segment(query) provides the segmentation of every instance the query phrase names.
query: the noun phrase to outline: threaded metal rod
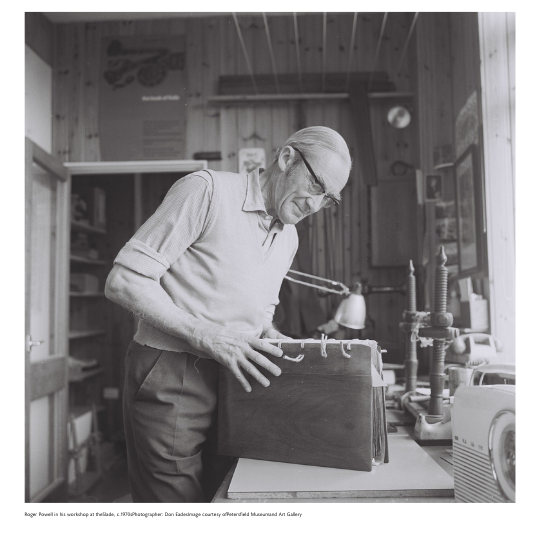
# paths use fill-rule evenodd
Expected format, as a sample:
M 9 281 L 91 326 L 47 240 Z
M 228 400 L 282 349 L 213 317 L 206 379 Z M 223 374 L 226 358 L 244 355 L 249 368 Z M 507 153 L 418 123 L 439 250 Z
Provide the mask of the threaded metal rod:
M 417 354 L 417 346 L 416 341 L 411 341 L 411 337 L 412 331 L 408 331 L 405 338 L 406 342 L 405 372 L 406 380 L 406 392 L 408 392 L 416 390 L 417 380 L 418 361 Z M 414 274 L 414 267 L 411 259 L 409 266 L 406 282 L 407 306 L 407 311 L 412 312 L 416 312 L 416 278 Z
M 445 377 L 444 372 L 445 348 L 445 344 L 444 340 L 434 340 L 433 347 L 433 355 L 432 364 L 430 372 L 430 380 L 431 396 L 428 409 L 428 414 L 433 415 L 443 415 L 443 393 Z
M 405 363 L 406 385 L 405 391 L 408 392 L 415 391 L 417 384 L 417 372 L 418 368 L 417 349 L 417 345 L 416 341 L 411 341 L 410 336 L 411 332 L 407 332 L 406 337 L 406 356 Z
M 445 350 L 445 340 L 435 339 L 433 346 L 433 352 L 432 363 L 430 373 L 430 380 L 431 396 L 428 409 L 428 413 L 434 415 L 443 415 L 443 409 L 444 370 Z M 442 245 L 436 259 L 437 265 L 435 275 L 435 288 L 434 307 L 436 313 L 442 313 L 447 311 L 447 296 L 448 272 L 445 266 L 447 259 Z

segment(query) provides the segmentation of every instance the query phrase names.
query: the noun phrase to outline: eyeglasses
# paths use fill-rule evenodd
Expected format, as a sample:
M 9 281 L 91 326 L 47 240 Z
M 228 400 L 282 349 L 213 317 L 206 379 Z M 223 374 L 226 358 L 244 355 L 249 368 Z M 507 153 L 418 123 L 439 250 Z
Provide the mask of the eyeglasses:
M 324 184 L 316 175 L 308 162 L 301 151 L 295 147 L 291 147 L 298 153 L 306 166 L 310 174 L 315 185 L 312 184 L 311 189 L 309 189 L 310 193 L 316 195 L 320 195 L 324 194 L 322 205 L 325 209 L 339 204 L 339 199 L 333 195 L 327 192 Z

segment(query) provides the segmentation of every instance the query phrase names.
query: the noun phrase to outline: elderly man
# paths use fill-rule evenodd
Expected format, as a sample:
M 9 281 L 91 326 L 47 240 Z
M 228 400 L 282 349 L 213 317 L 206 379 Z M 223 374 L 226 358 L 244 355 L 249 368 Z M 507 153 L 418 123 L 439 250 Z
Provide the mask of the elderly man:
M 347 182 L 351 165 L 348 147 L 339 133 L 325 127 L 311 127 L 299 131 L 288 139 L 269 168 L 256 170 L 247 175 L 206 170 L 191 174 L 175 183 L 157 210 L 118 254 L 106 285 L 106 296 L 141 317 L 138 330 L 127 352 L 124 394 L 124 418 L 130 482 L 134 502 L 203 502 L 201 449 L 214 422 L 217 397 L 218 363 L 230 369 L 246 391 L 252 391 L 246 372 L 266 388 L 270 383 L 268 373 L 278 378 L 281 370 L 258 351 L 280 357 L 283 351 L 260 338 L 286 338 L 271 325 L 280 287 L 297 250 L 298 240 L 294 224 L 323 208 L 339 203 L 339 193 Z

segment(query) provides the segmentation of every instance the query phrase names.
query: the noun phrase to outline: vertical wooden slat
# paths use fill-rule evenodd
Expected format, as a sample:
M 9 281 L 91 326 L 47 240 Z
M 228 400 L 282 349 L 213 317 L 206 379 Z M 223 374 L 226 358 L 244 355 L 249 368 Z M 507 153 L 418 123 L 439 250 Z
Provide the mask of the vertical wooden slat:
M 515 71 L 516 67 L 516 48 L 515 44 L 516 36 L 516 16 L 515 12 L 506 12 L 507 26 L 507 43 L 508 69 L 510 96 L 510 108 L 509 108 L 513 158 L 514 166 L 515 168 L 515 112 L 516 90 L 516 75 Z
M 53 154 L 62 161 L 67 161 L 68 138 L 70 117 L 68 96 L 69 88 L 69 56 L 68 35 L 71 30 L 71 25 L 57 25 L 55 28 L 55 41 L 54 48 L 55 50 L 53 94 Z M 96 110 L 93 114 L 97 114 Z
M 400 72 L 398 74 L 398 68 L 400 63 L 400 59 L 406 44 L 408 32 L 410 28 L 409 14 L 405 13 L 390 13 L 387 20 L 386 30 L 385 35 L 387 39 L 383 41 L 380 58 L 380 68 L 388 73 L 391 80 L 395 82 L 398 91 L 406 91 L 410 89 L 409 80 L 408 63 L 403 64 Z
M 204 139 L 204 97 L 203 93 L 204 85 L 203 74 L 204 70 L 203 65 L 203 51 L 204 21 L 201 19 L 193 19 L 188 26 L 187 31 L 186 72 L 188 80 L 188 104 L 186 128 L 186 157 L 190 157 L 196 152 L 205 150 Z
M 73 47 L 71 51 L 72 76 L 71 99 L 73 104 L 71 120 L 70 147 L 71 150 L 70 161 L 85 161 L 84 118 L 85 107 L 84 102 L 85 97 L 83 71 L 86 64 L 84 29 L 84 24 L 78 22 L 73 29 Z
M 237 111 L 235 106 L 225 106 L 221 108 L 220 116 L 221 126 L 220 132 L 221 134 L 221 142 L 222 162 L 223 170 L 231 172 L 237 172 L 238 168 L 237 163 L 238 159 L 237 152 L 238 135 L 237 134 L 238 129 L 237 122 Z
M 30 335 L 30 318 L 31 308 L 30 304 L 31 274 L 32 270 L 31 261 L 32 215 L 32 190 L 33 144 L 27 137 L 25 140 L 25 262 L 25 337 Z M 25 501 L 30 501 L 30 411 L 31 377 L 30 352 L 25 350 Z
M 504 351 L 498 354 L 498 360 L 505 363 L 516 363 L 516 311 L 515 300 L 516 296 L 515 239 L 515 177 L 513 147 L 513 78 L 511 72 L 513 61 L 509 63 L 509 57 L 513 52 L 513 43 L 509 50 L 508 43 L 513 41 L 513 29 L 504 13 L 479 13 L 482 95 L 482 107 L 484 126 L 483 148 L 485 153 L 485 190 L 487 214 L 488 262 L 489 269 L 490 323 L 491 333 L 503 342 Z
M 353 218 L 353 203 L 352 205 L 353 190 L 352 186 L 355 181 L 355 170 L 356 164 L 354 161 L 354 151 L 350 151 L 353 159 L 353 168 L 350 174 L 348 182 L 342 192 L 341 215 L 343 224 L 342 233 L 342 246 L 344 273 L 343 282 L 348 285 L 353 285 L 353 279 L 352 246 L 351 241 Z M 339 117 L 340 127 L 339 131 L 346 141 L 349 147 L 353 146 L 353 140 L 350 125 L 351 123 L 348 105 L 342 103 L 339 107 Z
M 209 18 L 204 21 L 203 26 L 204 30 L 202 52 L 202 63 L 203 79 L 202 94 L 205 98 L 209 95 L 214 95 L 217 91 L 217 79 L 219 75 L 219 57 L 218 53 L 219 47 L 219 22 L 214 18 Z M 219 150 L 220 140 L 220 127 L 219 108 L 209 105 L 208 101 L 204 99 L 203 115 L 203 135 L 202 148 L 212 151 Z M 210 162 L 209 167 L 213 169 L 215 164 L 221 164 L 218 162 Z
M 98 27 L 95 23 L 88 23 L 84 25 L 85 31 L 85 54 L 86 60 L 84 68 L 84 123 L 85 159 L 88 161 L 100 161 L 100 156 L 99 132 L 98 113 L 99 101 L 100 67 L 101 61 L 100 57 L 101 53 L 101 33 Z
M 295 38 L 289 36 L 289 29 L 292 29 L 292 17 L 280 16 L 268 17 L 268 22 L 276 63 L 276 69 L 278 74 L 291 72 L 289 67 L 290 63 L 294 63 L 294 46 L 289 42 Z
M 232 75 L 236 74 L 236 39 L 234 28 L 234 23 L 231 16 L 220 17 L 221 35 L 220 45 L 221 69 L 221 75 Z
M 57 353 L 67 358 L 69 351 L 69 342 L 66 330 L 69 324 L 69 296 L 67 292 L 67 287 L 69 283 L 69 252 L 71 229 L 70 225 L 71 217 L 71 178 L 67 170 L 61 181 L 57 181 L 58 199 L 58 226 L 57 233 L 58 255 L 58 266 L 57 286 L 59 290 L 57 294 L 57 332 L 59 340 Z M 56 409 L 57 463 L 59 467 L 56 477 L 68 478 L 68 456 L 66 444 L 67 438 L 67 415 L 69 398 L 68 393 L 68 370 L 65 362 L 63 390 L 56 395 Z
M 246 148 L 259 147 L 263 141 L 259 140 L 258 137 L 264 137 L 256 131 L 255 120 L 255 107 L 248 105 L 236 108 L 237 116 L 237 136 L 238 134 L 236 150 L 237 151 L 242 148 Z M 237 158 L 234 171 L 238 171 L 238 160 Z
M 213 34 L 211 40 L 210 75 L 207 90 L 212 95 L 217 94 L 218 90 L 218 84 L 219 78 L 222 74 L 223 67 L 221 62 L 222 58 L 221 53 L 221 49 L 224 40 L 223 29 L 220 18 L 213 18 Z M 212 129 L 216 131 L 213 134 L 213 142 L 215 150 L 219 151 L 221 146 L 221 132 L 220 107 L 213 106 L 207 110 L 207 114 L 212 120 Z M 214 161 L 209 164 L 212 169 L 222 170 L 222 161 Z

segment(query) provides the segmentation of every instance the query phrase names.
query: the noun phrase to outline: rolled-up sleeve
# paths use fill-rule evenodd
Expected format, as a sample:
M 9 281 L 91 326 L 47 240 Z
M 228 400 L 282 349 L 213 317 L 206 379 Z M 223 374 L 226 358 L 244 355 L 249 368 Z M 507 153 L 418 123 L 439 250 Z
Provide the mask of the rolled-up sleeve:
M 209 174 L 203 172 L 191 174 L 179 180 L 172 186 L 162 203 L 155 212 L 140 228 L 118 254 L 114 262 L 152 279 L 159 281 L 163 275 L 185 250 L 199 238 L 206 226 L 210 215 L 213 190 L 212 178 Z

